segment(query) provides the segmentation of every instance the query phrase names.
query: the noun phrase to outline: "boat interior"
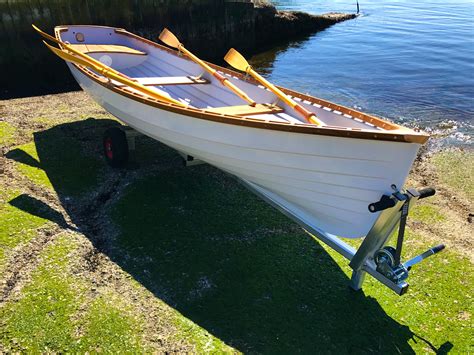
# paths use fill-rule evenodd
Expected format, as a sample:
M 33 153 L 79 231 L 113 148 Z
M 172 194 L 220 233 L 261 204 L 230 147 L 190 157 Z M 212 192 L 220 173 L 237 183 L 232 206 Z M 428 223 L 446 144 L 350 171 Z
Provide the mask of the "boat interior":
M 251 106 L 198 65 L 179 52 L 157 44 L 121 29 L 96 26 L 60 26 L 55 29 L 57 38 L 69 44 L 75 49 L 94 58 L 129 77 L 134 81 L 153 89 L 161 94 L 179 101 L 191 107 L 214 113 L 244 117 L 269 122 L 277 122 L 295 124 L 308 124 L 307 120 L 269 90 L 247 76 L 220 67 L 212 66 L 255 101 L 257 105 Z M 317 117 L 325 126 L 348 130 L 381 131 L 408 130 L 395 124 L 319 99 L 285 90 L 286 94 L 299 104 L 309 111 L 315 113 Z M 134 92 L 133 88 L 112 80 L 113 84 L 118 88 Z

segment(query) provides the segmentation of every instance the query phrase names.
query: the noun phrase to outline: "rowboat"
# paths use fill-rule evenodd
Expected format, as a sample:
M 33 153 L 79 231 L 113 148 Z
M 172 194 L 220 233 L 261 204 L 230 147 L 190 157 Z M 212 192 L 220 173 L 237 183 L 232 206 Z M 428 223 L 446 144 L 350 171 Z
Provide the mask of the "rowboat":
M 380 231 L 373 232 L 381 220 L 391 233 L 402 217 L 401 206 L 424 196 L 405 193 L 402 189 L 418 150 L 429 139 L 426 134 L 362 112 L 288 89 L 274 86 L 257 74 L 235 50 L 225 58 L 245 74 L 202 61 L 190 52 L 167 30 L 159 37 L 175 50 L 119 28 L 96 26 L 67 25 L 55 27 L 55 38 L 35 28 L 47 39 L 57 44 L 60 48 L 48 47 L 66 61 L 72 74 L 82 88 L 100 105 L 130 127 L 188 156 L 214 166 L 235 176 L 249 188 L 352 260 L 357 252 L 340 238 L 359 238 L 377 234 L 377 241 L 363 257 L 355 271 L 372 273 L 369 266 L 375 252 L 382 248 L 389 235 L 380 237 Z M 113 136 L 104 142 L 107 158 L 113 160 L 118 151 Z M 401 294 L 403 279 L 392 281 L 390 287 Z

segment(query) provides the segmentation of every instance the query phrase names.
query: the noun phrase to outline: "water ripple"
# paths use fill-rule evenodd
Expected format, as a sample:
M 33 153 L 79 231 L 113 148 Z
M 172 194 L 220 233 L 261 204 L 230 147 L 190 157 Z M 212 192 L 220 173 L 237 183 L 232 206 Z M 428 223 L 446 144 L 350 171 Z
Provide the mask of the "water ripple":
M 332 27 L 288 48 L 279 48 L 277 52 L 263 54 L 253 58 L 253 64 L 274 81 L 280 84 L 353 107 L 357 106 L 366 111 L 413 126 L 417 126 L 429 131 L 449 144 L 472 145 L 474 134 L 474 20 L 474 3 L 470 0 L 390 1 L 362 0 L 360 4 L 363 15 L 354 20 L 342 23 Z M 340 0 L 315 2 L 308 0 L 285 0 L 275 2 L 279 8 L 318 13 L 333 11 L 355 12 L 354 2 Z

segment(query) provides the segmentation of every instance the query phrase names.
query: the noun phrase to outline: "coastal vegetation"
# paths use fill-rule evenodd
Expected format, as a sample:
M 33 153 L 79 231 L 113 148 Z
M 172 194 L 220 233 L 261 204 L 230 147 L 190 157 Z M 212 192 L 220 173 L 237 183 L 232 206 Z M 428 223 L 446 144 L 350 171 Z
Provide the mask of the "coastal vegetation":
M 114 352 L 125 349 L 131 352 L 310 352 L 316 349 L 329 352 L 370 352 L 407 353 L 414 352 L 465 353 L 471 351 L 472 300 L 474 268 L 471 250 L 474 156 L 471 150 L 454 149 L 422 152 L 415 163 L 407 185 L 417 187 L 431 185 L 437 187 L 437 196 L 419 202 L 410 217 L 404 257 L 409 258 L 438 243 L 446 243 L 446 250 L 412 269 L 409 281 L 411 285 L 407 294 L 400 298 L 370 278 L 360 293 L 347 288 L 350 272 L 347 261 L 308 235 L 297 225 L 257 198 L 226 174 L 206 165 L 185 168 L 176 152 L 146 137 L 139 137 L 132 161 L 124 170 L 113 170 L 103 162 L 100 143 L 102 132 L 120 123 L 80 91 L 64 94 L 3 101 L 0 107 L 0 169 L 2 176 L 0 183 L 0 352 Z

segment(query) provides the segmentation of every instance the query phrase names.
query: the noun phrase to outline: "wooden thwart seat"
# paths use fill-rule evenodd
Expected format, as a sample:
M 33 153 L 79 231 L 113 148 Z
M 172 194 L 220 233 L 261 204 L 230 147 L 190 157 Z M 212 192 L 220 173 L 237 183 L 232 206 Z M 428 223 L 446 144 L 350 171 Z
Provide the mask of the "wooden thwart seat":
M 171 77 L 153 77 L 131 78 L 135 81 L 142 85 L 147 86 L 157 86 L 176 85 L 180 85 L 203 84 L 207 84 L 211 83 L 208 80 L 191 76 L 175 76 Z M 126 85 L 116 82 L 113 83 L 119 87 L 127 86 Z
M 261 114 L 273 114 L 280 113 L 285 110 L 280 107 L 275 105 L 267 104 L 258 104 L 254 106 L 247 105 L 231 106 L 211 108 L 205 109 L 206 111 L 221 114 L 225 114 L 243 116 L 247 116 Z
M 83 53 L 119 53 L 137 55 L 147 55 L 147 53 L 142 51 L 137 50 L 126 46 L 121 45 L 99 44 L 71 44 L 70 46 L 79 51 Z

